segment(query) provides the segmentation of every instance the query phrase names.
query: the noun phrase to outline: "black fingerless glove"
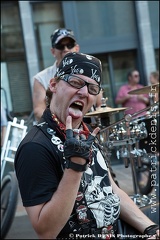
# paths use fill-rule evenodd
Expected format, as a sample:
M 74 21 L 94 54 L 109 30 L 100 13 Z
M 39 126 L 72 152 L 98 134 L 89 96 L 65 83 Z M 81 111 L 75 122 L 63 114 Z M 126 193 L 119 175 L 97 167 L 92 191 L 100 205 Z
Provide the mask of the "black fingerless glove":
M 160 227 L 156 224 L 152 225 L 148 227 L 144 230 L 144 234 L 151 236 L 156 234 L 156 230 L 160 229 L 158 228 Z
M 87 164 L 91 162 L 92 156 L 92 144 L 94 141 L 95 137 L 90 134 L 89 135 L 88 139 L 84 140 L 80 140 L 76 139 L 73 135 L 73 130 L 69 129 L 67 130 L 66 131 L 66 140 L 64 144 L 64 156 L 66 160 L 70 160 L 71 157 L 79 157 L 85 159 Z

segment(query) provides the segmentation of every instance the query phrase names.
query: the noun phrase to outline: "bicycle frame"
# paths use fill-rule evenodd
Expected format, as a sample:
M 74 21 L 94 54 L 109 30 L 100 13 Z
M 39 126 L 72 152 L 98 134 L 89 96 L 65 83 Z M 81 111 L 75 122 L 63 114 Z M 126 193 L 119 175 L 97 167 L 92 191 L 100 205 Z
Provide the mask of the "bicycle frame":
M 1 180 L 3 179 L 5 170 L 6 162 L 9 162 L 14 163 L 15 154 L 17 150 L 19 144 L 26 134 L 27 130 L 27 126 L 24 125 L 24 120 L 21 120 L 19 124 L 17 121 L 17 118 L 14 117 L 12 122 L 10 121 L 8 121 L 4 142 L 2 149 L 1 156 Z

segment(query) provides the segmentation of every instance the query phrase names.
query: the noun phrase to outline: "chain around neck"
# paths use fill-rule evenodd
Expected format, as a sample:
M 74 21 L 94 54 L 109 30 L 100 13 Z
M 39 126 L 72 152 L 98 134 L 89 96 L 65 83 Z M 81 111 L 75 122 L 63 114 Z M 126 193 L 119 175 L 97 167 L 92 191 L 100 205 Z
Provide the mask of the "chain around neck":
M 84 124 L 86 123 L 82 122 L 79 129 L 79 134 L 81 135 L 82 134 L 86 136 L 87 139 L 89 134 L 90 133 L 88 127 Z M 66 127 L 57 117 L 54 113 L 52 113 L 52 117 L 53 121 L 55 121 L 61 130 L 65 132 L 66 131 Z M 74 129 L 73 130 L 74 132 Z

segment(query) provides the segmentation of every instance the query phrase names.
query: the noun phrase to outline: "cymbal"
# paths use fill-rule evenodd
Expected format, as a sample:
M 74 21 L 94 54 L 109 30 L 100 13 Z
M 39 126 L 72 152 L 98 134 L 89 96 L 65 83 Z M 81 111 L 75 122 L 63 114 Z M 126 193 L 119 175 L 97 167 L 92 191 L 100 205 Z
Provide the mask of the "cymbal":
M 152 93 L 152 94 L 160 92 L 159 91 L 159 83 L 155 84 L 152 85 L 148 86 L 147 86 L 137 89 L 133 90 L 127 93 L 130 94 L 134 94 L 132 95 L 141 94 L 147 94 Z
M 94 116 L 98 115 L 96 116 L 101 115 L 105 115 L 118 112 L 120 111 L 124 111 L 129 108 L 123 108 L 125 107 L 121 108 L 114 108 L 106 107 L 102 107 L 100 108 L 99 108 L 95 111 L 87 113 L 86 114 L 85 116 Z

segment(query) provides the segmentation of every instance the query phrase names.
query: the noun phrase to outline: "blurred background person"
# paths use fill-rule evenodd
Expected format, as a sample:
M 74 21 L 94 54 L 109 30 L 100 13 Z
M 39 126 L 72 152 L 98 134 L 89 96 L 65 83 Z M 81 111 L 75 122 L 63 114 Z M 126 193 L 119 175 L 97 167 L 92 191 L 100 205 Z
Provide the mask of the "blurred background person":
M 159 71 L 154 71 L 150 73 L 150 75 L 149 79 L 151 84 L 155 84 L 159 83 Z
M 156 140 L 158 152 L 157 154 L 159 157 L 159 149 L 160 151 L 159 146 L 159 105 L 156 106 L 157 108 L 154 113 L 154 117 L 155 115 L 158 122 L 157 123 L 157 138 Z M 149 80 L 151 84 L 151 85 L 158 84 L 159 84 L 159 71 L 154 71 L 150 73 Z M 150 98 L 150 105 L 155 104 L 153 103 L 158 103 L 159 101 L 159 92 L 154 92 L 156 93 L 149 94 Z M 149 127 L 151 127 L 150 125 Z
M 127 75 L 127 77 L 128 83 L 124 85 L 121 86 L 117 94 L 115 101 L 116 104 L 120 104 L 122 107 L 129 108 L 129 109 L 124 112 L 127 114 L 133 114 L 145 108 L 146 108 L 149 103 L 149 98 L 148 94 L 139 94 L 131 95 L 133 94 L 128 94 L 128 92 L 144 87 L 143 85 L 139 84 L 140 78 L 140 76 L 139 71 L 135 70 L 131 70 Z M 137 114 L 137 116 L 141 116 L 145 114 L 145 112 L 141 112 L 143 113 Z
M 8 121 L 7 120 L 7 115 L 5 110 L 2 104 L 2 101 L 1 104 L 1 149 L 3 146 L 5 137 L 7 126 Z
M 149 80 L 152 86 L 154 84 L 159 84 L 159 71 L 154 71 L 150 73 Z M 159 101 L 159 93 L 154 93 L 150 98 L 150 103 L 152 104 Z

